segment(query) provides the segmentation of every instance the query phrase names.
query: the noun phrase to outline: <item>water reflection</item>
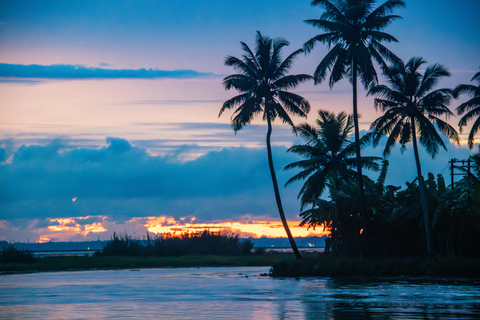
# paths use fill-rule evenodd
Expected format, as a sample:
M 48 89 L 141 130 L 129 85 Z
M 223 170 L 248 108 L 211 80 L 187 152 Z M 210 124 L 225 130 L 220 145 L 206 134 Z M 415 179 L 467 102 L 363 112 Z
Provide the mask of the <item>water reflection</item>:
M 395 280 L 390 281 L 347 279 L 337 280 L 331 279 L 326 281 L 306 281 L 304 290 L 303 303 L 305 310 L 306 319 L 317 319 L 321 314 L 323 319 L 477 319 L 480 315 L 480 290 L 476 282 L 466 282 L 460 283 L 441 281 L 443 282 L 418 280 L 403 281 Z
M 274 279 L 259 276 L 269 268 L 203 268 L 199 269 L 164 269 L 74 272 L 27 274 L 0 277 L 0 319 L 95 319 L 118 318 L 185 319 L 209 319 L 213 318 L 230 319 L 471 319 L 480 317 L 480 283 L 468 283 L 360 280 L 345 279 L 341 280 L 325 279 Z

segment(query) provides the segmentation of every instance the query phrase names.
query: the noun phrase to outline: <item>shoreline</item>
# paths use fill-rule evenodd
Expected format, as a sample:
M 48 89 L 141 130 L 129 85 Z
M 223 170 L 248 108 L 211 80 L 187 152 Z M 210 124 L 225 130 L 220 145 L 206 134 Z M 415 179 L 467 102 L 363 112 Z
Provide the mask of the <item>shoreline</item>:
M 362 260 L 354 258 L 348 258 L 317 255 L 304 256 L 303 260 L 297 261 L 292 253 L 275 253 L 271 254 L 236 256 L 190 255 L 176 257 L 138 257 L 118 256 L 96 257 L 83 256 L 71 257 L 50 257 L 40 258 L 33 263 L 0 263 L 0 276 L 49 272 L 100 271 L 115 270 L 163 269 L 180 268 L 229 267 L 271 267 L 270 273 L 264 275 L 276 278 L 312 278 L 319 277 L 337 279 L 347 278 L 422 281 L 445 281 L 480 282 L 480 258 L 454 257 L 408 257 L 404 258 L 392 257 L 382 257 Z
M 211 267 L 270 267 L 276 263 L 289 261 L 295 259 L 292 253 L 275 253 L 274 254 L 229 256 L 213 255 L 188 255 L 176 257 L 142 257 L 120 256 L 58 256 L 39 258 L 34 263 L 0 263 L 0 276 L 4 275 L 26 273 L 49 272 L 76 271 L 101 270 L 137 269 L 156 268 L 188 268 Z

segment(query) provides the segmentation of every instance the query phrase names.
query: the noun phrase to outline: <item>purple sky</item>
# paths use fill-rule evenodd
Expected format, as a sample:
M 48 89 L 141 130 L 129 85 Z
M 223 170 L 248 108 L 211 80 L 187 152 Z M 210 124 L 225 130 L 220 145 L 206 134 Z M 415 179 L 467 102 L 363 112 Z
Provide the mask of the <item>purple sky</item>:
M 246 41 L 252 48 L 256 29 L 272 37 L 283 36 L 292 44 L 284 50 L 286 55 L 320 32 L 302 21 L 320 17 L 321 9 L 310 6 L 310 1 L 227 1 L 223 0 L 167 1 L 4 1 L 0 3 L 0 239 L 22 241 L 38 239 L 55 218 L 94 217 L 84 224 L 102 223 L 110 227 L 103 233 L 87 233 L 86 238 L 108 238 L 115 228 L 114 222 L 122 228 L 131 228 L 133 218 L 152 217 L 196 217 L 200 222 L 278 220 L 264 148 L 266 127 L 259 120 L 235 135 L 229 125 L 229 113 L 217 118 L 221 103 L 237 93 L 223 90 L 221 79 L 234 71 L 223 65 L 226 55 L 242 55 L 239 41 Z M 449 0 L 407 0 L 407 7 L 396 12 L 403 17 L 385 29 L 400 41 L 388 47 L 405 61 L 414 56 L 422 56 L 430 63 L 442 63 L 452 72 L 452 77 L 441 82 L 440 87 L 453 87 L 460 83 L 468 83 L 480 65 L 480 1 L 466 0 L 455 3 Z M 300 86 L 297 91 L 311 102 L 312 110 L 307 121 L 313 123 L 318 109 L 351 112 L 351 89 L 348 82 L 340 81 L 331 91 L 327 84 Z M 280 169 L 297 158 L 284 152 L 290 146 L 301 141 L 293 136 L 289 128 L 275 123 L 273 137 L 279 181 L 281 185 L 293 174 Z M 410 148 L 402 156 L 397 148 L 390 157 L 391 165 L 387 183 L 401 185 L 415 178 L 414 160 Z M 432 162 L 422 150 L 422 163 L 425 172 L 449 174 L 445 169 L 450 158 L 466 158 L 472 151 L 448 143 L 448 152 L 442 151 Z M 293 73 L 311 73 L 327 50 L 319 44 L 309 56 L 300 56 L 292 70 Z M 298 220 L 299 206 L 296 196 L 300 185 L 296 184 L 281 190 L 289 219 Z M 363 131 L 378 116 L 373 107 L 373 99 L 360 90 L 359 100 Z M 378 155 L 383 150 L 370 148 L 364 153 Z M 461 101 L 454 101 L 450 106 L 453 111 Z M 449 121 L 456 126 L 458 117 Z

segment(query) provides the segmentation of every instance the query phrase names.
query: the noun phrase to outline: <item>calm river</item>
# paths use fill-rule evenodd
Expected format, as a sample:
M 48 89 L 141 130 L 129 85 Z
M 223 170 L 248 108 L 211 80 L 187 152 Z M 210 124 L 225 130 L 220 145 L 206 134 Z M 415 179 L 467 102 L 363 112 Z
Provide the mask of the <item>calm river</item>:
M 155 319 L 345 319 L 480 319 L 480 283 L 407 281 L 365 280 L 314 278 L 292 279 L 274 279 L 259 275 L 268 272 L 267 267 L 251 268 L 149 269 L 139 270 L 95 271 L 44 273 L 0 276 L 0 319 L 137 319 L 142 318 Z

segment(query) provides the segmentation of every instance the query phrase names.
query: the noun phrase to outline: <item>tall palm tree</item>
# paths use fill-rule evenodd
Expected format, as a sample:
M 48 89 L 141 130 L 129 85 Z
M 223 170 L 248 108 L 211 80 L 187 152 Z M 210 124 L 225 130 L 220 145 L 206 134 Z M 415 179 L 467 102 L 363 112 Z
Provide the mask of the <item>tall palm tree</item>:
M 255 52 L 253 52 L 245 43 L 241 42 L 244 53 L 241 59 L 231 56 L 226 57 L 225 64 L 234 68 L 238 73 L 227 76 L 222 80 L 226 90 L 236 89 L 240 94 L 224 102 L 220 111 L 219 116 L 227 109 L 235 109 L 231 122 L 235 133 L 251 122 L 255 116 L 261 115 L 268 125 L 266 140 L 269 167 L 274 189 L 275 197 L 280 217 L 297 260 L 301 257 L 287 223 L 282 205 L 273 163 L 270 139 L 272 131 L 272 122 L 277 118 L 295 128 L 289 114 L 302 117 L 306 117 L 310 109 L 310 103 L 302 97 L 287 91 L 313 78 L 309 75 L 303 74 L 291 75 L 287 74 L 292 65 L 294 60 L 302 51 L 301 49 L 295 51 L 282 61 L 281 56 L 281 49 L 289 44 L 286 40 L 281 38 L 271 39 L 257 31 Z
M 460 119 L 459 124 L 460 132 L 462 132 L 462 129 L 467 123 L 470 119 L 477 117 L 472 127 L 468 137 L 468 145 L 471 150 L 473 147 L 475 134 L 480 130 L 480 72 L 477 72 L 471 80 L 471 81 L 475 81 L 479 82 L 477 86 L 469 84 L 462 84 L 458 86 L 454 89 L 454 93 L 456 97 L 460 94 L 465 94 L 472 98 L 456 108 L 458 115 L 461 115 L 466 112 L 466 114 Z
M 304 159 L 287 165 L 284 169 L 300 169 L 301 171 L 288 180 L 287 185 L 295 181 L 303 180 L 304 182 L 298 196 L 301 200 L 301 211 L 307 205 L 311 205 L 311 209 L 304 211 L 300 214 L 303 219 L 302 223 L 313 227 L 317 224 L 323 224 L 324 228 L 330 229 L 333 241 L 340 237 L 346 246 L 353 250 L 358 243 L 359 231 L 364 227 L 359 225 L 357 213 L 348 210 L 345 205 L 349 202 L 353 204 L 353 208 L 358 208 L 350 199 L 343 201 L 343 195 L 347 193 L 346 184 L 349 184 L 348 189 L 352 188 L 351 182 L 356 180 L 356 171 L 355 144 L 348 139 L 353 130 L 353 117 L 342 112 L 337 115 L 327 111 L 319 110 L 315 127 L 305 123 L 298 126 L 297 129 L 306 143 L 292 146 L 288 151 L 301 155 Z M 364 168 L 378 170 L 379 166 L 375 161 L 382 159 L 377 157 L 363 157 L 360 162 Z M 328 202 L 319 198 L 328 186 L 332 202 Z M 365 135 L 360 140 L 361 147 L 370 142 L 370 135 Z M 337 196 L 337 190 L 341 190 L 342 196 Z M 357 189 L 354 183 L 353 190 Z
M 325 10 L 319 19 L 312 19 L 304 21 L 327 32 L 312 38 L 304 44 L 304 50 L 309 53 L 317 42 L 326 43 L 330 50 L 318 65 L 314 74 L 315 83 L 322 83 L 326 78 L 326 72 L 330 72 L 329 84 L 331 88 L 339 80 L 346 78 L 352 83 L 353 91 L 353 111 L 357 165 L 357 172 L 360 201 L 360 211 L 365 222 L 369 222 L 366 218 L 364 190 L 362 174 L 357 104 L 357 78 L 359 78 L 366 89 L 377 82 L 377 74 L 374 67 L 373 60 L 381 65 L 385 65 L 385 60 L 392 62 L 401 60 L 384 46 L 381 42 L 399 42 L 396 38 L 382 31 L 392 22 L 401 17 L 392 14 L 395 9 L 406 6 L 404 0 L 389 0 L 374 9 L 376 0 L 313 0 L 311 4 L 320 6 Z
M 419 57 L 413 57 L 405 65 L 400 62 L 393 64 L 390 68 L 384 67 L 384 73 L 390 85 L 378 85 L 371 88 L 368 94 L 378 96 L 375 100 L 375 108 L 380 110 L 385 114 L 373 122 L 370 129 L 374 129 L 373 145 L 377 146 L 382 136 L 388 136 L 383 154 L 388 156 L 396 142 L 400 142 L 402 153 L 406 148 L 406 144 L 412 141 L 413 145 L 421 202 L 423 211 L 428 253 L 432 254 L 431 241 L 430 222 L 425 191 L 425 184 L 422 174 L 417 142 L 417 135 L 419 141 L 426 149 L 429 154 L 433 157 L 438 153 L 440 146 L 447 150 L 445 145 L 433 124 L 444 134 L 458 144 L 459 136 L 455 129 L 446 122 L 438 118 L 443 115 L 447 118 L 453 114 L 447 106 L 453 95 L 453 91 L 449 89 L 434 89 L 441 78 L 451 76 L 445 67 L 439 64 L 434 64 L 427 67 L 423 74 L 418 69 L 427 62 Z
M 301 169 L 301 171 L 288 180 L 287 185 L 299 180 L 305 181 L 300 191 L 298 196 L 301 200 L 302 209 L 306 204 L 314 204 L 319 197 L 323 194 L 328 184 L 332 185 L 339 189 L 340 180 L 353 181 L 356 177 L 355 143 L 348 139 L 353 129 L 353 121 L 352 116 L 341 112 L 337 115 L 328 111 L 320 110 L 318 112 L 319 117 L 316 121 L 316 126 L 312 126 L 307 123 L 300 124 L 296 129 L 305 140 L 304 144 L 295 145 L 288 149 L 288 152 L 296 153 L 305 159 L 290 164 L 285 167 L 285 170 L 296 169 Z M 379 167 L 376 161 L 382 159 L 378 157 L 362 157 L 361 161 L 362 167 L 370 169 L 378 170 Z M 360 140 L 361 147 L 370 142 L 370 135 L 365 135 Z

